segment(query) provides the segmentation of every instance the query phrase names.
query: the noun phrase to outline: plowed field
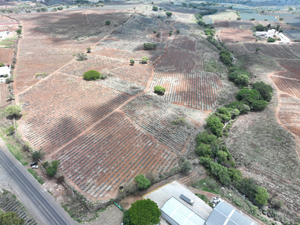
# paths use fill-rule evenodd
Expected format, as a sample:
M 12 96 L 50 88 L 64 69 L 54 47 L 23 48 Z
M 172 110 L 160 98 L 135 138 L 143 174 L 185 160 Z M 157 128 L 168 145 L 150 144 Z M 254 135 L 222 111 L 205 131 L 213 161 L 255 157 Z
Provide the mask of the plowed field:
M 177 164 L 176 155 L 169 151 L 162 148 L 158 142 L 147 135 L 141 129 L 130 122 L 130 120 L 120 113 L 114 113 L 105 119 L 86 134 L 68 145 L 58 153 L 54 155 L 53 159 L 58 159 L 61 163 L 60 167 L 67 177 L 84 192 L 89 195 L 96 198 L 108 199 L 115 194 L 120 186 L 126 182 L 131 180 L 137 175 L 151 171 L 155 174 L 161 173 L 172 168 Z
M 222 29 L 220 33 L 220 37 L 221 41 L 226 42 L 255 42 L 256 38 L 255 38 L 250 30 L 234 29 Z
M 0 62 L 4 63 L 5 64 L 11 64 L 12 62 L 12 61 L 14 55 L 14 51 L 13 49 L 5 48 L 0 48 Z

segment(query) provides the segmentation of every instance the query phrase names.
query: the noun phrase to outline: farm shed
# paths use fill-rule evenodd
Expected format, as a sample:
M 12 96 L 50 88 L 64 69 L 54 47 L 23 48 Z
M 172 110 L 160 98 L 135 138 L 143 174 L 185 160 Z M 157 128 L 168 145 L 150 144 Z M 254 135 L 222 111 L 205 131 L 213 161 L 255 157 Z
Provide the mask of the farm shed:
M 190 209 L 184 205 L 174 197 L 171 197 L 163 206 L 161 209 L 162 217 L 170 223 L 170 224 L 175 225 L 204 225 L 205 221 L 199 216 Z
M 217 225 L 215 224 L 222 225 L 257 225 L 248 218 L 246 217 L 224 202 L 221 201 L 214 209 L 207 220 L 206 219 L 205 225 Z
M 9 31 L 3 31 L 1 32 L 0 33 L 0 37 L 2 40 L 5 36 L 9 35 Z
M 8 66 L 2 66 L 4 67 L 0 67 L 0 83 L 4 83 L 6 78 L 10 77 L 10 67 Z

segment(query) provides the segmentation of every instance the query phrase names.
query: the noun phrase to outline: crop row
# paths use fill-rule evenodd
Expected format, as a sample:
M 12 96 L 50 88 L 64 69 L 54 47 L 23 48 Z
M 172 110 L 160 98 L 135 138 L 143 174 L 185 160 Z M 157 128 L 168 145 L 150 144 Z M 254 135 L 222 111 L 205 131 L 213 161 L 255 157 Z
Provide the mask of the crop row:
M 93 197 L 105 197 L 109 195 L 109 192 L 114 192 L 123 184 L 131 180 L 137 175 L 151 171 L 155 174 L 159 174 L 168 170 L 177 164 L 175 160 L 176 155 L 160 147 L 158 143 L 154 141 L 147 135 L 130 122 L 122 113 L 116 112 L 104 120 L 83 136 L 78 138 L 55 155 L 54 158 L 60 160 L 60 167 L 64 173 L 86 193 Z
M 299 136 L 300 134 L 300 115 L 299 111 L 300 105 L 300 100 L 289 96 L 290 95 L 282 94 L 280 96 L 280 105 L 279 118 L 282 123 L 294 134 Z
M 282 76 L 289 78 L 299 79 L 300 80 L 299 72 L 300 70 L 300 60 L 296 60 L 280 59 L 281 60 L 277 60 L 277 61 L 281 67 L 282 67 L 287 71 L 283 71 L 277 72 L 277 75 Z M 293 48 L 295 47 L 293 44 Z M 300 52 L 300 49 L 299 50 Z
M 300 98 L 300 80 L 298 81 L 293 79 L 289 79 L 278 77 L 272 77 L 273 80 L 276 85 L 280 90 L 296 97 Z
M 145 28 L 143 29 L 150 27 L 148 28 L 158 27 L 159 25 L 158 19 L 151 18 L 138 15 L 134 15 L 126 24 L 126 26 L 136 28 L 134 29 L 138 29 Z
M 26 115 L 24 122 L 23 132 L 25 136 L 35 148 L 43 148 L 47 154 L 71 140 L 77 135 L 86 130 L 87 128 L 112 111 L 129 98 L 125 96 L 102 86 L 90 84 L 74 77 L 70 77 L 60 74 L 55 75 L 32 88 L 20 96 L 20 101 L 24 103 L 23 108 Z
M 196 45 L 196 41 L 191 39 L 190 37 L 186 36 L 177 35 L 174 39 L 173 38 L 172 44 L 179 48 L 180 48 L 191 51 L 195 51 L 196 49 L 195 50 Z
M 268 56 L 283 59 L 281 58 L 291 59 L 295 59 L 299 58 L 298 56 L 294 54 L 289 45 L 280 45 L 257 43 L 244 43 L 244 46 L 251 52 L 255 52 L 257 47 L 258 48 L 259 48 L 261 53 L 268 55 Z
M 164 95 L 164 99 L 170 102 L 186 106 L 197 109 L 204 110 L 208 110 L 212 108 L 215 104 L 216 100 L 216 92 L 222 88 L 222 84 L 218 76 L 214 74 L 198 70 L 186 71 L 182 69 L 173 70 L 163 69 L 155 69 L 155 73 L 154 78 L 151 83 L 149 90 L 153 91 L 155 86 L 159 85 L 167 89 Z
M 6 99 L 9 94 L 9 92 L 8 87 L 6 83 L 0 83 L 0 103 L 5 103 L 6 101 Z
M 193 125 L 190 123 L 183 117 L 172 110 L 166 110 L 166 106 L 163 106 L 159 104 L 151 104 L 152 100 L 150 99 L 144 99 L 144 97 L 140 97 L 132 101 L 125 105 L 122 109 L 126 114 L 129 117 L 136 123 L 146 131 L 152 135 L 158 140 L 169 147 L 179 152 L 182 152 L 184 148 L 186 142 L 189 137 L 189 133 L 195 130 L 194 129 Z M 176 125 L 172 123 L 179 123 Z M 179 120 L 182 119 L 182 121 Z

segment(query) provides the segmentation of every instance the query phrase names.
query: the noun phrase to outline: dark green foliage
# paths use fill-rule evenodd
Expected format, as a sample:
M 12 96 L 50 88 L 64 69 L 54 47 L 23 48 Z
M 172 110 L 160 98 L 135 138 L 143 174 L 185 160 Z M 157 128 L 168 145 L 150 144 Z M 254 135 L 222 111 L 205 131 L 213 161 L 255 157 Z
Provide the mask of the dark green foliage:
M 269 197 L 269 195 L 266 189 L 262 187 L 258 187 L 256 190 L 255 199 L 255 203 L 258 205 L 267 205 L 267 201 Z
M 156 93 L 160 95 L 163 95 L 165 92 L 165 88 L 164 88 L 160 86 L 155 86 L 154 89 L 154 93 Z
M 21 114 L 22 108 L 18 105 L 10 105 L 6 107 L 5 110 L 5 111 L 7 115 L 13 117 L 22 115 Z
M 35 161 L 36 161 L 40 159 L 42 160 L 45 154 L 43 150 L 41 149 L 37 150 L 39 151 L 33 151 L 32 155 L 32 159 Z
M 19 35 L 23 32 L 21 31 L 23 30 L 19 29 L 15 31 L 17 32 L 17 34 Z
M 146 57 L 142 57 L 141 63 L 143 64 L 147 64 L 148 60 L 148 58 Z
M 196 149 L 196 153 L 200 156 L 207 157 L 212 157 L 213 155 L 210 145 L 204 144 L 205 143 L 200 143 L 200 145 L 198 145 Z
M 180 30 L 176 30 L 176 34 L 180 34 Z
M 25 222 L 26 221 L 22 218 L 18 218 L 17 214 L 14 212 L 6 212 L 8 213 L 4 213 L 0 214 L 0 225 L 23 225 Z
M 240 101 L 241 101 L 245 100 L 246 102 L 251 100 L 248 99 L 260 100 L 261 99 L 261 95 L 260 94 L 257 90 L 253 89 L 249 89 L 246 88 L 242 89 L 241 89 L 236 96 L 236 99 Z
M 219 54 L 220 54 L 220 58 L 224 65 L 225 65 L 229 67 L 233 66 L 232 65 L 231 55 L 230 52 L 224 49 L 222 49 Z
M 250 18 L 250 21 L 254 21 L 256 19 L 254 18 Z
M 247 86 L 249 82 L 250 73 L 241 68 L 233 67 L 229 69 L 229 80 L 233 81 L 236 84 L 240 86 Z
M 157 30 L 153 30 L 153 33 L 157 33 Z
M 143 174 L 139 174 L 141 175 L 137 175 L 135 178 L 135 182 L 136 182 L 139 189 L 146 189 L 150 187 L 151 185 L 151 184 L 150 180 L 146 178 Z
M 181 164 L 180 169 L 183 173 L 184 172 L 190 171 L 192 168 L 191 163 L 189 161 L 185 161 Z
M 273 38 L 269 38 L 268 37 L 267 42 L 275 42 L 275 39 Z
M 169 33 L 169 35 L 170 37 L 173 33 L 172 29 Z
M 202 143 L 206 144 L 210 144 L 216 141 L 217 139 L 217 137 L 216 136 L 212 134 L 208 134 L 208 132 L 206 131 L 201 132 L 203 133 L 198 134 L 196 139 L 197 143 L 197 145 L 200 145 Z
M 236 109 L 238 109 L 242 115 L 243 114 L 246 113 L 250 111 L 250 107 L 242 102 L 238 101 L 234 101 L 234 102 L 229 103 L 231 104 L 226 105 L 227 108 Z
M 266 84 L 265 83 L 261 81 L 262 82 L 257 82 L 252 85 L 252 88 L 258 91 L 262 97 L 264 101 L 270 101 L 272 98 L 273 89 L 272 88 L 270 85 Z
M 154 11 L 158 11 L 158 7 L 157 6 L 153 6 L 152 9 Z
M 133 65 L 134 65 L 135 61 L 132 59 L 130 59 L 130 64 Z
M 14 126 L 8 126 L 7 128 L 7 132 L 12 135 L 15 131 L 15 130 Z
M 235 186 L 241 193 L 245 195 L 251 200 L 253 200 L 255 197 L 258 186 L 257 182 L 252 178 L 243 178 L 240 182 L 236 182 L 235 185 Z
M 110 20 L 106 20 L 105 23 L 106 25 L 110 25 L 111 21 L 110 23 Z
M 0 67 L 4 67 L 5 66 L 4 63 L 0 62 Z
M 100 73 L 94 70 L 90 70 L 90 71 L 85 72 L 83 76 L 85 80 L 96 80 L 100 78 Z
M 166 12 L 166 15 L 169 19 L 172 15 L 172 12 Z
M 229 168 L 228 170 L 231 178 L 233 182 L 234 181 L 241 181 L 242 177 L 242 174 L 240 170 L 233 168 Z
M 221 122 L 225 123 L 223 122 L 228 122 L 231 118 L 231 114 L 228 108 L 224 107 L 220 107 L 222 108 L 218 108 L 216 113 L 213 114 L 216 115 L 221 121 Z
M 52 177 L 57 173 L 57 169 L 59 165 L 59 161 L 57 160 L 51 162 L 51 166 L 49 166 L 46 170 L 47 174 L 51 177 Z
M 139 200 L 132 204 L 130 210 L 129 208 L 128 212 L 130 219 L 130 224 L 133 225 L 148 225 L 161 223 L 159 218 L 161 214 L 157 204 L 149 199 L 146 200 Z
M 258 31 L 264 31 L 265 29 L 265 28 L 262 24 L 258 24 L 260 25 L 255 26 L 255 30 Z
M 123 225 L 131 225 L 130 220 L 130 218 L 128 210 L 126 210 L 124 211 L 123 220 Z
M 146 43 L 144 43 L 143 48 L 144 46 L 144 50 L 155 50 L 157 46 L 156 44 Z
M 222 133 L 223 125 L 220 120 L 217 116 L 211 116 L 206 119 L 207 125 L 207 126 L 211 131 L 212 133 L 218 137 L 222 136 Z
M 215 30 L 213 29 L 206 28 L 204 31 L 206 35 L 213 36 L 215 35 Z

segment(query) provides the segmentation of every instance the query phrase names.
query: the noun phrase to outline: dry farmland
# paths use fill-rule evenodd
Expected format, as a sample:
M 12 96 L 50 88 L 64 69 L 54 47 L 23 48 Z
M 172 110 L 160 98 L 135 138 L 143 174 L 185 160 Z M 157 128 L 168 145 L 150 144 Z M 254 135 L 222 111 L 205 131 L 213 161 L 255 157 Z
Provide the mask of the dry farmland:
M 218 75 L 203 71 L 203 60 L 214 60 L 218 54 L 215 48 L 203 38 L 191 36 L 194 31 L 186 21 L 191 18 L 194 10 L 184 9 L 170 19 L 160 20 L 151 9 L 144 12 L 147 16 L 133 15 L 131 10 L 118 11 L 113 14 L 104 7 L 98 10 L 87 10 L 37 14 L 24 14 L 16 15 L 23 25 L 24 33 L 19 48 L 15 87 L 19 94 L 18 99 L 23 108 L 24 115 L 20 127 L 23 137 L 36 149 L 42 148 L 46 153 L 48 159 L 59 159 L 61 163 L 60 168 L 70 184 L 79 191 L 92 198 L 106 200 L 114 197 L 119 187 L 141 173 L 152 172 L 156 177 L 165 173 L 177 166 L 179 157 L 191 150 L 189 142 L 204 119 L 207 110 L 211 110 L 216 103 L 218 91 L 224 86 Z M 84 81 L 82 75 L 89 70 L 96 70 L 107 75 L 107 79 L 94 81 Z M 92 47 L 91 53 L 87 54 L 87 60 L 81 61 L 74 59 L 73 53 L 85 51 L 87 47 Z M 154 85 L 161 85 L 167 89 L 164 97 L 153 94 Z M 143 50 L 143 45 L 146 41 L 157 44 L 156 50 Z M 51 74 L 40 80 L 35 78 L 35 73 L 45 73 Z M 138 63 L 145 55 L 149 60 L 147 64 Z M 103 24 L 106 19 L 111 20 L 111 25 L 107 26 Z M 130 58 L 135 60 L 135 65 L 129 65 Z M 154 28 L 160 33 L 158 38 L 153 32 Z M 180 34 L 175 33 L 175 27 L 180 28 Z M 174 32 L 172 36 L 168 35 L 170 30 Z
M 221 41 L 226 42 L 255 42 L 256 38 L 254 37 L 253 36 L 251 31 L 250 30 L 234 29 L 222 29 L 220 33 L 220 37 Z
M 4 63 L 5 64 L 11 64 L 14 54 L 14 50 L 9 48 L 0 48 L 0 62 Z

